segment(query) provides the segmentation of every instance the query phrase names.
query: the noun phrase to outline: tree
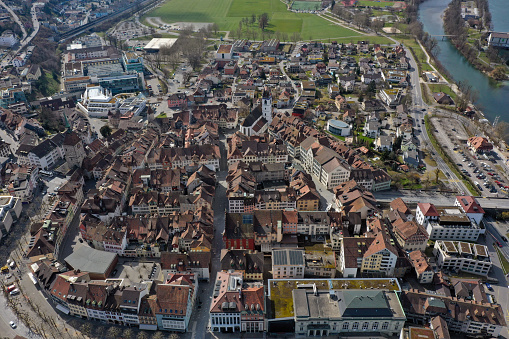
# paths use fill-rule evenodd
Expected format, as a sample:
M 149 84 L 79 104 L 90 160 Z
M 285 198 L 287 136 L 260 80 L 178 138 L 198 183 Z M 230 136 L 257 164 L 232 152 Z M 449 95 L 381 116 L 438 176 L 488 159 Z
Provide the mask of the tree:
M 148 334 L 144 331 L 140 331 L 136 337 L 136 339 L 147 339 L 149 338 Z
M 213 23 L 211 28 L 214 33 L 217 34 L 219 29 L 219 27 L 217 23 Z
M 256 15 L 254 14 L 252 14 L 251 19 L 251 24 L 254 24 L 256 21 Z
M 494 69 L 490 74 L 490 76 L 497 80 L 503 80 L 507 79 L 507 77 L 504 66 L 498 66 L 494 68 Z
M 134 337 L 134 333 L 132 329 L 128 328 L 126 328 L 123 332 L 122 336 L 123 336 L 124 339 L 132 339 Z
M 86 336 L 90 336 L 92 332 L 92 327 L 90 323 L 88 321 L 80 326 L 80 332 Z
M 113 326 L 107 330 L 106 337 L 111 339 L 115 339 L 119 337 L 122 331 L 119 327 Z
M 434 170 L 435 176 L 435 183 L 438 184 L 439 180 L 439 176 L 440 170 L 441 169 L 437 168 Z
M 375 20 L 371 23 L 371 27 L 377 34 L 381 31 L 385 24 L 383 20 Z
M 261 30 L 264 30 L 268 24 L 269 20 L 268 14 L 266 13 L 264 13 L 259 16 L 259 28 L 260 26 Z
M 156 332 L 152 335 L 151 339 L 163 339 L 165 338 L 165 334 L 161 333 L 163 332 L 158 331 Z
M 111 135 L 112 131 L 111 127 L 109 125 L 105 125 L 101 127 L 100 130 L 101 135 L 105 138 L 107 138 Z

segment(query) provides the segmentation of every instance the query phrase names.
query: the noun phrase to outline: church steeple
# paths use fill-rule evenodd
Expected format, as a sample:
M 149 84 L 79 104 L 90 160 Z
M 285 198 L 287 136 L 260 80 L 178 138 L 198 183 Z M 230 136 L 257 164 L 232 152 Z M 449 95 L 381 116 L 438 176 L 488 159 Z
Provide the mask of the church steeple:
M 266 87 L 265 87 L 263 92 L 262 99 L 262 115 L 268 123 L 269 125 L 272 121 L 272 98 L 270 90 Z

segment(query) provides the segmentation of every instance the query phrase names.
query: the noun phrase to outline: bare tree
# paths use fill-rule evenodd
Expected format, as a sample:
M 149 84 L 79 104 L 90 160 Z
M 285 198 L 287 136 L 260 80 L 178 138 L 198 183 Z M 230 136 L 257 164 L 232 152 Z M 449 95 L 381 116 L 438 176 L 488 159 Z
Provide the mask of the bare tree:
M 134 337 L 134 333 L 132 329 L 128 328 L 127 328 L 123 331 L 122 335 L 124 339 L 132 339 Z
M 259 16 L 259 28 L 260 26 L 261 30 L 264 30 L 268 24 L 269 20 L 268 14 L 266 13 L 264 13 Z

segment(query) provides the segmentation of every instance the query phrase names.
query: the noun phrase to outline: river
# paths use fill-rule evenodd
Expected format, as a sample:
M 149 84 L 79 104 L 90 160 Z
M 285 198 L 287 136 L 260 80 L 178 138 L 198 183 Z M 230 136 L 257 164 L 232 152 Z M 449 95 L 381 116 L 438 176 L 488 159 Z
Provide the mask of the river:
M 500 120 L 509 121 L 509 82 L 504 82 L 503 86 L 497 85 L 481 72 L 472 67 L 448 40 L 442 40 L 438 38 L 440 49 L 438 59 L 449 72 L 455 81 L 467 81 L 478 91 L 479 97 L 475 103 L 483 112 L 486 118 L 493 122 L 496 116 L 500 116 Z M 448 0 L 427 0 L 420 5 L 419 12 L 419 16 L 425 31 L 432 35 L 444 35 L 443 27 L 442 16 L 450 1 Z M 489 0 L 490 11 L 492 15 L 492 19 L 494 30 L 498 31 L 509 32 L 509 8 L 507 0 Z

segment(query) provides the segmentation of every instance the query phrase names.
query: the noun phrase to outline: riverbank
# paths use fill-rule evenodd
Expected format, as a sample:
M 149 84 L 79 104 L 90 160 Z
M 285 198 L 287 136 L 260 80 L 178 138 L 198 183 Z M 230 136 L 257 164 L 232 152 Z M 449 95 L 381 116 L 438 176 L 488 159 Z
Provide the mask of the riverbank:
M 444 12 L 443 23 L 444 31 L 450 40 L 452 44 L 465 58 L 472 66 L 494 80 L 507 80 L 507 74 L 509 70 L 504 61 L 499 55 L 499 50 L 487 45 L 487 38 L 489 35 L 491 24 L 491 14 L 489 11 L 488 0 L 480 0 L 475 4 L 471 3 L 473 7 L 468 7 L 466 3 L 459 0 L 452 0 Z

